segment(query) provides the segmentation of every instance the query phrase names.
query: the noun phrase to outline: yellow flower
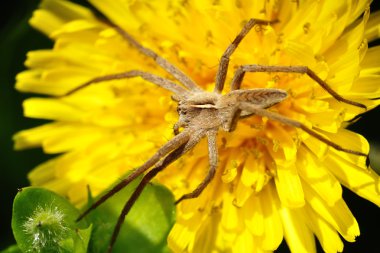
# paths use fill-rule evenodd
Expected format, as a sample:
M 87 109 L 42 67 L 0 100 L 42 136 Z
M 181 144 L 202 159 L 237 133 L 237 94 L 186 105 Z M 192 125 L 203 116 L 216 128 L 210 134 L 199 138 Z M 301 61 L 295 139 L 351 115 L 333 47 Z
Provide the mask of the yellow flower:
M 30 52 L 25 65 L 30 69 L 18 74 L 16 88 L 21 91 L 43 94 L 49 97 L 27 99 L 24 103 L 25 116 L 33 118 L 49 119 L 51 123 L 19 132 L 15 137 L 15 147 L 19 149 L 41 146 L 46 153 L 60 155 L 38 166 L 28 175 L 32 184 L 49 188 L 68 197 L 76 206 L 86 202 L 86 185 L 90 185 L 93 193 L 98 194 L 127 172 L 140 165 L 162 145 L 173 136 L 172 127 L 177 120 L 176 105 L 169 92 L 139 78 L 119 80 L 90 85 L 68 96 L 57 97 L 98 76 L 137 69 L 168 77 L 167 73 L 129 44 L 111 27 L 88 9 L 66 1 L 44 0 L 29 22 L 56 42 L 53 49 Z M 175 252 L 260 252 L 275 251 L 284 237 L 292 252 L 315 252 L 314 234 L 326 252 L 343 251 L 343 244 L 339 235 L 348 241 L 354 241 L 359 234 L 358 224 L 342 198 L 342 184 L 380 207 L 379 176 L 371 169 L 366 167 L 364 158 L 336 150 L 300 130 L 265 118 L 255 116 L 240 121 L 235 132 L 218 134 L 219 164 L 215 178 L 198 198 L 181 202 L 177 207 L 177 220 L 168 238 L 169 247 Z M 234 71 L 238 66 L 246 64 L 281 65 L 306 65 L 343 97 L 364 104 L 371 109 L 379 104 L 380 90 L 380 46 L 368 48 L 367 43 L 378 38 L 380 14 L 369 14 L 369 1 L 300 1 L 194 0 L 186 1 L 162 0 L 158 1 L 89 0 L 97 9 L 113 22 L 130 33 L 140 42 L 177 66 L 206 90 L 212 90 L 220 57 L 247 20 L 254 18 L 265 20 L 279 20 L 277 24 L 255 27 L 243 41 L 232 57 L 227 80 L 231 80 Z M 306 75 L 273 73 L 246 74 L 242 88 L 276 88 L 285 90 L 290 97 L 270 109 L 284 116 L 301 122 L 342 147 L 365 153 L 369 152 L 369 145 L 362 136 L 345 129 L 351 119 L 363 112 L 363 109 L 337 101 Z M 208 168 L 207 144 L 202 142 L 190 153 L 158 175 L 158 180 L 170 189 L 177 198 L 195 188 L 202 180 Z

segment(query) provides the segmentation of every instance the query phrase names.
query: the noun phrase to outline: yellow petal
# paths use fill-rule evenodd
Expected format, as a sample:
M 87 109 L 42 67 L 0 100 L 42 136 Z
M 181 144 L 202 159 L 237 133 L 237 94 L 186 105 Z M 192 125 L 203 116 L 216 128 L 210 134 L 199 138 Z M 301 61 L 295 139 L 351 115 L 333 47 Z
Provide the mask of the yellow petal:
M 31 70 L 33 71 L 25 71 L 17 75 L 16 80 L 17 80 L 16 87 L 19 90 L 26 92 L 35 92 L 43 94 L 56 95 L 61 95 L 71 90 L 79 85 L 84 83 L 92 78 L 93 74 L 89 71 L 84 69 L 72 68 L 62 68 L 49 71 Z
M 298 209 L 292 210 L 284 207 L 280 209 L 280 213 L 283 224 L 284 232 L 284 236 L 291 252 L 308 253 L 316 252 L 316 247 L 313 232 L 306 226 L 305 219 L 309 218 L 303 213 L 302 209 Z
M 246 230 L 238 236 L 233 248 L 232 252 L 235 253 L 254 252 L 259 252 L 254 245 L 254 241 L 251 234 Z M 204 251 L 205 253 L 208 252 L 212 252 L 210 251 Z M 202 252 L 200 251 L 194 251 L 197 252 Z
M 252 195 L 246 203 L 243 208 L 245 225 L 248 229 L 252 235 L 259 236 L 263 235 L 264 231 L 264 220 L 260 199 L 257 195 Z
M 301 147 L 298 152 L 299 158 L 297 165 L 297 169 L 303 181 L 311 187 L 324 200 L 331 206 L 335 204 L 339 200 L 342 198 L 342 188 L 339 181 L 329 172 L 325 168 L 325 164 L 316 157 L 309 153 L 309 151 Z
M 311 206 L 313 210 L 317 213 L 341 234 L 346 240 L 351 242 L 355 241 L 356 236 L 360 235 L 358 223 L 350 211 L 343 199 L 339 200 L 336 204 L 332 206 L 328 206 L 317 194 L 304 183 L 304 188 L 305 196 L 309 205 Z
M 73 149 L 79 149 L 94 142 L 105 135 L 97 128 L 92 128 L 78 126 L 78 128 L 70 128 L 60 133 L 45 139 L 42 146 L 43 146 L 44 152 L 49 153 L 60 153 L 69 151 Z M 71 138 L 67 138 L 68 135 Z
M 300 179 L 297 170 L 294 166 L 284 167 L 277 165 L 277 174 L 275 178 L 276 188 L 281 202 L 284 206 L 292 208 L 302 207 L 305 203 L 304 195 Z
M 313 137 L 310 137 L 304 140 L 303 139 L 303 144 L 315 155 L 320 159 L 321 159 L 327 154 L 328 150 L 328 145 Z
M 15 141 L 14 148 L 17 149 L 22 149 L 36 147 L 42 144 L 43 140 L 49 136 L 60 132 L 61 130 L 62 125 L 63 124 L 54 122 L 33 128 L 21 131 L 14 135 L 13 137 L 14 143 Z
M 126 3 L 119 0 L 90 0 L 90 3 L 100 10 L 111 20 L 117 24 L 122 27 L 129 28 L 135 30 L 141 26 L 140 20 L 134 16 L 132 11 L 129 9 L 133 2 Z M 140 6 L 144 6 L 143 2 Z M 135 5 L 139 5 L 138 3 Z
M 72 187 L 68 186 L 72 184 L 70 180 L 62 178 L 56 178 L 57 162 L 60 158 L 53 158 L 41 164 L 35 168 L 28 174 L 28 178 L 32 185 L 40 186 L 45 188 L 52 189 L 56 192 L 64 196 L 67 196 L 67 191 Z
M 313 69 L 314 65 L 316 65 L 316 63 L 313 51 L 311 47 L 306 44 L 304 44 L 294 41 L 287 41 L 286 45 L 284 47 L 284 51 L 289 54 L 292 58 L 294 58 L 298 60 L 298 62 L 290 63 L 292 65 L 304 65 L 309 67 Z
M 245 205 L 246 201 L 250 198 L 253 193 L 254 195 L 254 190 L 250 187 L 245 186 L 239 179 L 235 192 L 235 197 L 234 204 L 239 207 L 241 207 Z
M 226 231 L 237 233 L 243 229 L 243 220 L 241 219 L 240 208 L 235 205 L 234 206 L 234 202 L 233 195 L 229 193 L 225 193 L 224 195 L 223 202 L 223 208 L 221 220 L 221 224 Z
M 369 48 L 364 59 L 363 59 L 361 63 L 362 69 L 360 73 L 360 75 L 365 77 L 365 76 L 373 74 L 380 73 L 380 67 L 378 63 L 378 61 L 380 53 L 380 46 L 375 46 L 370 48 Z M 379 18 L 380 16 L 380 11 L 379 13 Z
M 368 22 L 365 29 L 365 36 L 368 40 L 370 42 L 375 40 L 379 38 L 380 36 L 380 11 L 378 11 L 376 12 L 371 14 L 369 18 Z
M 41 4 L 41 9 L 34 12 L 32 17 L 30 21 L 30 24 L 41 31 L 49 35 L 55 30 L 61 26 L 68 21 L 79 18 L 83 18 L 94 19 L 92 12 L 88 9 L 81 6 L 68 1 L 48 0 L 44 0 Z
M 318 239 L 323 249 L 327 253 L 334 253 L 343 251 L 343 243 L 339 235 L 336 230 L 315 212 L 310 206 L 305 206 L 305 212 L 308 217 L 305 221 L 311 229 Z
M 337 134 L 332 134 L 326 133 L 330 140 L 333 140 L 334 142 L 342 147 L 367 154 L 369 153 L 369 144 L 367 140 L 361 135 L 346 129 L 340 129 Z M 329 152 L 337 153 L 349 161 L 358 165 L 364 168 L 366 165 L 366 157 L 362 156 L 354 155 L 344 152 L 333 149 Z
M 260 159 L 255 159 L 251 156 L 248 156 L 245 162 L 242 172 L 241 180 L 244 185 L 248 187 L 249 187 L 255 183 L 259 175 L 260 172 L 261 174 L 263 170 L 261 168 L 263 167 L 258 163 L 262 160 Z
M 54 32 L 49 35 L 52 37 L 57 37 L 61 35 L 62 34 L 73 33 L 80 32 L 84 32 L 87 30 L 93 29 L 95 28 L 99 28 L 99 24 L 95 23 L 97 22 L 91 22 L 90 20 L 86 20 L 82 19 L 84 20 L 76 20 L 69 22 L 62 26 L 58 29 L 54 31 Z
M 273 124 L 270 128 L 268 127 L 267 133 L 267 137 L 272 140 L 273 144 L 273 150 L 274 152 L 281 151 L 284 153 L 284 158 L 287 162 L 292 161 L 296 158 L 295 157 L 297 151 L 296 146 L 292 137 L 289 133 L 284 127 L 277 124 Z
M 330 110 L 321 110 L 317 113 L 307 114 L 307 119 L 314 125 L 312 126 L 321 130 L 329 132 L 336 133 L 338 129 L 340 126 L 342 120 L 339 110 L 334 110 L 328 109 Z
M 284 34 L 287 34 L 289 38 L 298 40 L 304 33 L 304 27 L 305 23 L 313 23 L 310 21 L 315 21 L 316 17 L 320 11 L 321 6 L 320 3 L 316 2 L 311 2 L 308 4 L 304 4 L 300 5 L 300 9 L 296 12 L 286 24 L 286 25 L 283 29 Z
M 330 73 L 334 73 L 334 75 L 326 80 L 326 81 L 338 94 L 343 95 L 348 92 L 352 84 L 356 79 L 359 74 L 360 51 L 356 47 L 355 50 L 349 49 L 350 51 L 343 53 L 336 59 L 329 55 L 326 56 L 326 59 L 329 65 Z
M 367 76 L 358 78 L 357 80 L 352 87 L 351 92 L 350 90 L 350 95 L 354 97 L 365 97 L 369 98 L 376 99 L 379 97 L 380 93 L 380 88 L 378 84 L 379 84 L 380 80 L 380 76 L 376 75 L 369 75 Z
M 225 167 L 225 168 L 222 175 L 222 179 L 224 183 L 228 183 L 233 181 L 237 175 L 238 170 L 237 172 L 238 165 L 239 167 L 238 161 L 234 160 L 229 160 Z
M 221 217 L 220 212 L 216 211 L 211 213 L 210 214 L 206 219 L 205 219 L 200 228 L 197 232 L 196 236 L 194 239 L 194 245 L 192 249 L 192 252 L 212 252 L 215 247 L 217 237 L 218 233 L 219 224 Z
M 274 185 L 272 184 L 266 186 L 261 192 L 260 196 L 260 200 L 264 219 L 264 230 L 265 228 L 264 234 L 261 238 L 261 243 L 262 249 L 272 251 L 276 250 L 280 244 L 283 238 L 283 229 L 280 216 L 278 211 L 279 209 L 279 205 L 275 190 L 273 189 Z
M 25 63 L 29 68 L 42 69 L 60 68 L 66 65 L 71 66 L 75 66 L 79 68 L 83 68 L 87 71 L 93 73 L 94 77 L 100 73 L 101 73 L 108 67 L 116 65 L 118 63 L 117 59 L 111 57 L 105 54 L 102 48 L 96 47 L 92 44 L 83 43 L 79 46 L 72 43 L 67 45 L 63 48 L 51 50 L 40 50 L 32 51 L 27 54 L 27 59 Z M 88 59 L 85 61 L 82 59 Z
M 330 171 L 331 173 L 335 175 L 342 184 L 360 196 L 372 202 L 380 207 L 380 178 L 374 170 L 370 169 L 364 168 L 353 163 L 346 158 L 339 154 L 334 154 L 326 158 L 326 166 Z
M 168 245 L 173 252 L 185 252 L 190 242 L 194 240 L 195 233 L 189 229 L 189 227 L 178 222 L 174 224 L 173 228 L 172 228 L 168 237 Z
M 43 185 L 50 181 L 54 178 L 55 174 L 55 170 L 57 159 L 58 158 L 53 158 L 43 163 L 36 167 L 28 174 L 28 178 L 30 181 L 32 185 Z
M 68 199 L 69 197 L 70 202 L 74 204 L 75 205 L 82 203 L 88 199 L 88 192 L 84 191 L 86 190 L 83 190 L 90 186 L 91 192 L 93 194 L 99 194 L 99 190 L 94 192 L 90 185 L 85 181 L 81 181 L 83 182 L 78 182 L 71 187 L 68 191 L 67 194 Z M 112 184 L 113 181 L 109 182 Z
M 79 122 L 83 119 L 86 114 L 86 112 L 73 107 L 60 101 L 56 99 L 34 98 L 26 99 L 23 104 L 25 116 L 33 118 L 39 118 L 55 120 L 70 121 L 79 121 Z

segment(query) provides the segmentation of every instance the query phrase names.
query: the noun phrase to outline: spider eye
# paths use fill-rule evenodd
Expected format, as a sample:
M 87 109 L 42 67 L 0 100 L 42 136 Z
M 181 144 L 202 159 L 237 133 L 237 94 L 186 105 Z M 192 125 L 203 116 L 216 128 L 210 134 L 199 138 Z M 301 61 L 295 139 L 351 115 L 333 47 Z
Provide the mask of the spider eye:
M 179 105 L 177 108 L 177 113 L 180 115 L 186 115 L 187 114 L 187 110 L 183 108 L 182 109 Z

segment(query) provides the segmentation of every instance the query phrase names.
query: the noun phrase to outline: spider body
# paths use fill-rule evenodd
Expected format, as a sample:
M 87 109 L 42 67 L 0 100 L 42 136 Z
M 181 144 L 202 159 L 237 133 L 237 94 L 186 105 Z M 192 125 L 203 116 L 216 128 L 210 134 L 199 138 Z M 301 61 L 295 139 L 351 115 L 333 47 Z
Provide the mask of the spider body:
M 162 68 L 175 79 L 178 83 L 141 70 L 132 70 L 120 73 L 98 77 L 91 80 L 66 93 L 64 96 L 68 96 L 78 90 L 90 85 L 107 81 L 139 77 L 173 93 L 172 97 L 178 104 L 177 110 L 179 115 L 178 122 L 173 126 L 174 132 L 174 137 L 158 149 L 156 153 L 103 196 L 78 217 L 78 221 L 139 176 L 145 174 L 122 210 L 111 238 L 108 251 L 111 252 L 124 219 L 149 181 L 170 164 L 186 153 L 199 143 L 202 138 L 207 138 L 209 162 L 209 169 L 197 188 L 179 198 L 176 203 L 192 198 L 198 197 L 214 177 L 218 164 L 218 154 L 217 135 L 220 130 L 230 132 L 234 131 L 239 120 L 255 115 L 273 120 L 292 127 L 298 128 L 306 132 L 311 136 L 340 151 L 360 156 L 368 157 L 368 155 L 361 152 L 342 147 L 299 122 L 268 110 L 267 109 L 284 100 L 288 95 L 285 90 L 260 88 L 254 89 L 240 89 L 245 74 L 249 72 L 280 72 L 306 74 L 338 101 L 366 109 L 366 105 L 343 98 L 306 66 L 282 66 L 242 65 L 237 69 L 232 80 L 229 92 L 222 94 L 227 74 L 230 57 L 248 32 L 256 25 L 265 25 L 275 23 L 253 19 L 250 19 L 221 56 L 215 78 L 215 89 L 211 92 L 204 90 L 178 68 L 151 50 L 144 47 L 129 34 L 121 28 L 111 23 L 112 27 L 131 45 L 146 56 L 154 60 L 158 66 Z
M 266 109 L 282 101 L 287 97 L 287 93 L 280 89 L 264 89 L 235 90 L 231 91 L 224 95 L 214 92 L 198 91 L 179 101 L 177 110 L 179 115 L 179 121 L 175 124 L 174 129 L 175 134 L 179 134 L 179 127 L 202 129 L 203 131 L 207 131 L 211 129 L 217 131 L 221 128 L 223 131 L 231 132 L 235 129 L 239 119 L 252 115 L 249 111 L 243 111 L 238 107 L 242 103 L 247 103 L 255 106 L 260 109 Z

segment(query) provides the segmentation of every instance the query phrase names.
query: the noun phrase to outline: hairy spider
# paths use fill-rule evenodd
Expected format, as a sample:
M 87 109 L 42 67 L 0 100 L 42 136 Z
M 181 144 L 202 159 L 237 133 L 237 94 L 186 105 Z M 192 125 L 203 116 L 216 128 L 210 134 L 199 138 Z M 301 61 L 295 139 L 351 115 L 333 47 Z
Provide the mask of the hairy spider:
M 244 90 L 239 88 L 246 72 L 281 72 L 306 74 L 338 101 L 366 109 L 365 105 L 357 102 L 345 99 L 338 94 L 325 82 L 306 66 L 280 66 L 242 65 L 236 71 L 232 80 L 230 92 L 221 95 L 225 83 L 230 57 L 247 34 L 256 25 L 262 25 L 274 23 L 255 19 L 250 19 L 221 56 L 215 79 L 215 87 L 212 93 L 202 89 L 190 78 L 175 66 L 150 49 L 144 47 L 129 34 L 116 25 L 112 25 L 117 32 L 129 43 L 143 54 L 151 58 L 162 68 L 177 80 L 181 85 L 172 81 L 150 73 L 138 70 L 134 70 L 121 73 L 98 77 L 87 82 L 68 92 L 65 96 L 92 84 L 111 80 L 140 77 L 173 93 L 173 98 L 178 104 L 177 110 L 179 115 L 179 120 L 173 127 L 175 136 L 156 151 L 154 155 L 105 194 L 84 212 L 80 216 L 77 221 L 81 220 L 86 215 L 135 179 L 150 169 L 144 176 L 123 208 L 113 232 L 108 250 L 111 251 L 126 216 L 146 185 L 155 175 L 194 147 L 202 138 L 206 137 L 208 142 L 209 169 L 203 181 L 191 192 L 180 197 L 175 203 L 188 199 L 198 197 L 214 177 L 218 164 L 217 134 L 221 130 L 230 132 L 234 131 L 239 120 L 254 115 L 261 116 L 297 128 L 301 129 L 322 142 L 340 151 L 360 156 L 369 157 L 365 153 L 345 148 L 331 141 L 299 122 L 272 112 L 267 109 L 287 98 L 287 92 L 280 89 L 261 88 Z

